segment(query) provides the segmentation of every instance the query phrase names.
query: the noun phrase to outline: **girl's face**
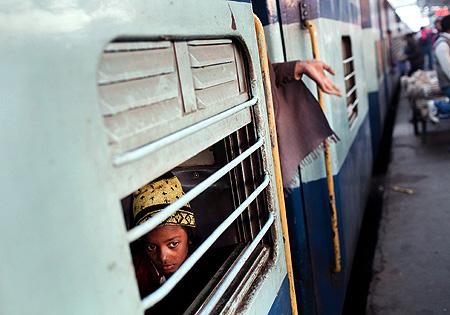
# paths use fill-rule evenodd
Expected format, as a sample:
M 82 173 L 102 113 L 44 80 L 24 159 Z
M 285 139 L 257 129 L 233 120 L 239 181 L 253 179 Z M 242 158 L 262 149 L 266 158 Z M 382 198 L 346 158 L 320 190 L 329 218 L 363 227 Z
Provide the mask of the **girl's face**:
M 186 231 L 183 227 L 174 225 L 169 225 L 165 226 L 159 226 L 147 234 L 144 238 L 147 250 L 153 263 L 155 264 L 157 268 L 165 274 L 172 274 L 178 269 L 188 256 L 188 236 Z

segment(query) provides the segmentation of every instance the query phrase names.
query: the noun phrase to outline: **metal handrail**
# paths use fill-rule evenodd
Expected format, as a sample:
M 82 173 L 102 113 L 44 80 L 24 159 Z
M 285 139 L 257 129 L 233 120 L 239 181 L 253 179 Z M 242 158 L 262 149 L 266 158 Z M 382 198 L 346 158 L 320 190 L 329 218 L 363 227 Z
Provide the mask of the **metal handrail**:
M 113 157 L 113 162 L 114 166 L 119 166 L 136 161 L 162 148 L 163 147 L 180 140 L 188 136 L 228 117 L 248 107 L 255 105 L 257 102 L 257 98 L 253 96 L 253 98 L 243 103 L 233 107 L 227 110 L 190 126 L 173 133 L 159 140 L 153 142 L 131 151 Z
M 240 258 L 234 265 L 230 271 L 227 274 L 213 296 L 204 307 L 199 314 L 210 314 L 214 308 L 233 281 L 239 272 L 245 264 L 253 252 L 269 229 L 274 221 L 274 217 L 273 213 L 269 213 L 269 217 L 265 224 L 255 238 L 245 250 Z
M 284 198 L 282 177 L 277 135 L 274 110 L 273 106 L 267 54 L 266 43 L 262 24 L 256 15 L 254 15 L 255 28 L 257 37 L 260 60 L 268 115 L 269 128 L 272 145 L 272 152 L 276 182 L 276 186 L 278 198 L 278 202 L 280 209 L 280 216 L 284 241 L 284 247 L 287 270 L 290 288 L 291 306 L 293 315 L 297 315 L 298 311 L 297 300 L 296 296 L 294 278 L 291 254 L 290 247 L 290 243 L 285 202 Z
M 341 265 L 341 252 L 339 234 L 337 213 L 335 191 L 333 177 L 331 155 L 329 144 L 326 140 L 324 143 L 324 151 L 326 172 L 328 191 L 329 202 L 331 210 L 331 225 L 333 237 L 334 257 L 335 255 L 334 268 L 334 272 L 340 272 L 342 268 Z M 313 57 L 317 60 L 320 59 L 319 54 L 318 46 L 318 42 L 316 36 L 316 30 L 314 24 L 310 21 L 307 20 L 305 23 L 310 35 L 312 46 Z M 323 97 L 323 92 L 317 87 L 319 103 L 323 111 L 325 111 L 325 105 Z M 345 63 L 352 61 L 355 57 L 351 57 L 343 61 Z
M 192 189 L 179 199 L 162 210 L 152 217 L 152 218 L 128 231 L 127 237 L 129 242 L 133 242 L 152 230 L 187 203 L 196 197 L 240 163 L 258 149 L 264 144 L 264 139 L 261 138 L 249 148 L 230 162 L 203 181 Z

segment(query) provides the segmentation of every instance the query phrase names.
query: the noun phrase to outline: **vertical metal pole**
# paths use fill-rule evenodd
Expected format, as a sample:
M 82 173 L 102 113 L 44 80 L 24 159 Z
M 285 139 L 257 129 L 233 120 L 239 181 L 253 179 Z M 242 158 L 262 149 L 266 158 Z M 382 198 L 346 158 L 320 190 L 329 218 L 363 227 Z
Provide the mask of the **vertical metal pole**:
M 265 37 L 263 27 L 258 17 L 254 14 L 254 20 L 257 38 L 260 60 L 265 93 L 269 124 L 270 135 L 272 146 L 272 152 L 274 164 L 278 202 L 280 209 L 280 214 L 283 236 L 287 270 L 290 288 L 290 293 L 292 313 L 294 315 L 298 315 L 297 303 L 294 280 L 291 254 L 286 211 L 285 204 L 281 171 L 281 165 L 279 155 L 275 117 L 273 106 L 268 62 Z
M 324 151 L 328 192 L 329 202 L 331 210 L 331 222 L 333 242 L 335 260 L 334 267 L 334 272 L 340 272 L 342 268 L 341 267 L 341 255 L 339 235 L 337 213 L 334 183 L 333 179 L 332 164 L 329 144 L 326 140 L 324 143 Z M 313 56 L 316 61 L 320 59 L 317 40 L 316 35 L 316 30 L 314 24 L 310 21 L 307 20 L 305 23 L 310 35 L 311 39 L 312 48 Z M 323 111 L 325 112 L 325 105 L 323 97 L 323 92 L 317 87 L 319 103 Z

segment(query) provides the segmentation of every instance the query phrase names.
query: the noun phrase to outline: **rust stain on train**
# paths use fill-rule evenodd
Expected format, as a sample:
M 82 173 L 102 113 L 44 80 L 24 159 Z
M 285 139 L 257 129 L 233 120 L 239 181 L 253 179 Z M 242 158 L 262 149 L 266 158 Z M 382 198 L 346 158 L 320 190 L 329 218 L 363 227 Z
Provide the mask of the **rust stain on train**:
M 231 24 L 231 28 L 234 30 L 236 30 L 236 25 L 234 16 L 231 12 L 231 17 L 232 21 Z

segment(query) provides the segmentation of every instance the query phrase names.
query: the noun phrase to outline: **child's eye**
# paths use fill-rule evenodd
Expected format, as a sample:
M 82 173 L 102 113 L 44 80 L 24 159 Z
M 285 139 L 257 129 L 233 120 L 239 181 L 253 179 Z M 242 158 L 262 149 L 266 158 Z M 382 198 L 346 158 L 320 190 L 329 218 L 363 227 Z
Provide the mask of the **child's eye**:
M 156 245 L 152 244 L 148 244 L 150 245 L 147 245 L 147 250 L 151 252 L 155 251 L 156 249 Z
M 170 242 L 168 245 L 168 247 L 173 249 L 174 248 L 178 246 L 179 242 Z

